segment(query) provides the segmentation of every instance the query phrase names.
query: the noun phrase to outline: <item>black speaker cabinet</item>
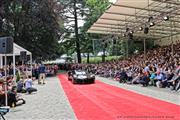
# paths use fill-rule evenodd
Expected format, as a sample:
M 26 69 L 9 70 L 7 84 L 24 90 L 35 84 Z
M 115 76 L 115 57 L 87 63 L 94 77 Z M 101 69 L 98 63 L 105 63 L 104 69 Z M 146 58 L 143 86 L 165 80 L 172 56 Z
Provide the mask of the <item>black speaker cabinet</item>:
M 133 40 L 133 34 L 129 33 L 128 34 L 128 40 Z
M 13 38 L 11 37 L 0 37 L 0 54 L 12 54 L 13 52 Z
M 20 60 L 22 61 L 26 61 L 27 59 L 26 51 L 21 51 L 20 54 Z
M 147 28 L 146 26 L 144 29 L 144 34 L 148 34 L 149 30 L 148 26 Z

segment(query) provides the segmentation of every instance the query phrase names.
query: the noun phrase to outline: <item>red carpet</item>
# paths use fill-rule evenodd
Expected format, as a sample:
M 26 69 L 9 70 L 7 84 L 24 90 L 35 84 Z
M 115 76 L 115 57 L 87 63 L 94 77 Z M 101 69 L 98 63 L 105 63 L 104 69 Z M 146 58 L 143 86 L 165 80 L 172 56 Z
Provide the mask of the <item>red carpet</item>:
M 65 92 L 68 98 L 78 120 L 180 120 L 180 106 L 170 103 L 149 97 L 142 95 L 126 90 L 116 87 L 97 81 L 96 82 L 95 84 L 79 85 L 78 84 L 74 85 L 69 81 L 67 79 L 66 75 L 65 75 L 60 74 L 59 77 L 60 81 Z

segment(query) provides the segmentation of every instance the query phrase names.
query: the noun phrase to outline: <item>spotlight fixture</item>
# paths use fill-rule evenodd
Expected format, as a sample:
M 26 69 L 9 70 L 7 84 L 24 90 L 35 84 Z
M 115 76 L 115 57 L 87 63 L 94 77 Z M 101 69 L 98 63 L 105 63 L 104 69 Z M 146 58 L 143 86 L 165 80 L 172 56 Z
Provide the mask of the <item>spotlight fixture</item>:
M 152 22 L 150 23 L 150 27 L 154 26 L 155 24 L 156 23 Z
M 148 22 L 150 22 L 154 19 L 153 18 L 151 15 L 148 19 Z
M 131 30 L 130 33 L 131 34 L 135 33 Z
M 133 35 L 134 34 L 130 33 L 128 35 L 128 40 L 133 40 Z
M 116 44 L 117 43 L 115 38 L 114 40 L 113 38 L 113 44 Z
M 142 31 L 143 29 L 143 27 L 139 27 L 139 30 Z
M 165 16 L 163 17 L 164 21 L 168 21 L 169 20 L 169 16 Z
M 144 29 L 144 34 L 148 34 L 149 30 L 148 26 L 147 28 L 146 26 Z
M 126 28 L 126 32 L 130 31 L 129 30 L 129 28 Z

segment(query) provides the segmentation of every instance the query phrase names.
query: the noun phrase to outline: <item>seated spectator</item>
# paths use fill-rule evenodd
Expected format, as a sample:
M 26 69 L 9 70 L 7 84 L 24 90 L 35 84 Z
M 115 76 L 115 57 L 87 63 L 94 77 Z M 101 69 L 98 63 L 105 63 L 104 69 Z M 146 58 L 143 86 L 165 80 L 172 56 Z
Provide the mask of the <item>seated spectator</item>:
M 142 79 L 143 75 L 142 70 L 140 70 L 140 71 L 137 75 L 137 76 L 132 79 L 131 83 L 134 84 L 139 84 L 139 81 Z
M 20 105 L 25 104 L 25 100 L 21 98 L 20 99 L 17 95 L 17 90 L 16 86 L 13 86 L 11 90 L 9 91 L 8 92 L 8 106 L 13 107 Z
M 17 83 L 17 92 L 21 93 L 25 93 L 26 92 L 24 84 L 24 78 L 22 76 L 19 81 Z
M 33 87 L 32 76 L 31 78 L 30 74 L 25 82 L 26 93 L 27 91 L 30 95 L 32 92 L 36 92 L 37 90 L 37 89 Z
M 150 69 L 148 63 L 144 64 L 147 66 L 144 68 L 144 72 L 149 72 Z
M 124 69 L 120 72 L 120 78 L 119 82 L 121 83 L 125 83 L 128 79 L 128 77 Z
M 155 86 L 155 82 L 156 74 L 154 69 L 152 72 L 151 70 L 150 79 L 150 83 L 148 84 L 153 85 Z
M 139 83 L 143 85 L 143 87 L 149 86 L 148 85 L 148 84 L 150 80 L 149 76 L 150 78 L 150 74 L 147 70 L 145 74 L 144 72 L 144 74 L 140 80 Z
M 166 78 L 165 76 L 166 79 L 162 81 L 162 87 L 170 87 L 170 85 L 169 81 L 173 78 L 174 74 L 171 70 L 168 70 L 165 74 Z
M 172 86 L 171 90 L 179 90 L 180 88 L 180 70 L 178 71 L 176 71 L 174 76 L 173 77 L 170 81 L 167 81 L 171 84 L 169 85 Z
M 133 72 L 130 70 L 127 71 L 128 82 L 130 82 L 133 78 Z
M 116 71 L 115 76 L 114 74 L 114 79 L 115 81 L 119 81 L 120 77 L 120 72 Z
M 177 92 L 180 88 L 180 77 L 177 79 L 177 83 L 175 89 Z M 179 75 L 180 76 L 180 72 Z
M 162 81 L 164 77 L 162 73 L 159 71 L 158 71 L 155 79 L 155 83 L 158 88 L 162 88 Z

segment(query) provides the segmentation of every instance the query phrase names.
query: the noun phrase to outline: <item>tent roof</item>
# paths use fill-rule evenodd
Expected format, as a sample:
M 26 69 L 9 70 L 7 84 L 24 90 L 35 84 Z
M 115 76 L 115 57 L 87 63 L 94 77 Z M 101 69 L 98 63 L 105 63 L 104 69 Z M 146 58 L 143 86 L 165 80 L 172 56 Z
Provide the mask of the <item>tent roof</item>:
M 134 32 L 134 36 L 145 36 L 143 32 L 139 30 L 140 27 L 144 28 L 145 26 L 149 27 L 149 37 L 152 37 L 156 39 L 159 39 L 163 37 L 168 37 L 173 35 L 180 34 L 180 19 L 179 21 L 180 15 L 180 1 L 174 0 L 144 0 L 117 0 L 116 3 L 111 5 L 99 18 L 89 29 L 87 32 L 89 33 L 108 34 L 117 34 L 123 36 L 124 33 L 126 33 L 126 28 L 128 28 L 132 31 Z M 149 26 L 148 19 L 151 17 L 153 17 L 152 22 L 154 22 L 156 26 L 150 27 Z M 164 16 L 169 16 L 170 20 L 168 21 L 164 21 Z
M 26 51 L 27 56 L 28 55 L 31 55 L 32 53 L 24 48 L 20 46 L 15 43 L 14 44 L 14 54 L 16 55 L 20 55 L 21 50 L 22 51 Z
M 24 48 L 20 46 L 15 43 L 13 43 L 13 50 L 14 48 L 13 52 L 14 50 L 14 55 L 17 56 L 19 56 L 21 51 L 26 51 L 27 56 L 28 55 L 31 55 L 32 53 Z M 7 56 L 13 56 L 13 54 L 7 54 Z M 3 56 L 5 55 L 0 54 Z

